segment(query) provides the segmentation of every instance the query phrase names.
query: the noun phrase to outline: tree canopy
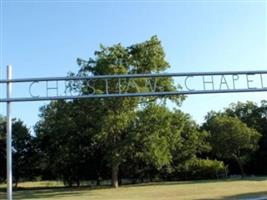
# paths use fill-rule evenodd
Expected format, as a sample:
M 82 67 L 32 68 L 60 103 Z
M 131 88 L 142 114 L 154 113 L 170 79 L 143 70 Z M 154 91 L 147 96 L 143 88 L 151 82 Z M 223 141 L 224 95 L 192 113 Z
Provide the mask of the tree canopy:
M 155 35 L 148 40 L 144 42 L 132 45 L 128 47 L 123 47 L 120 43 L 109 47 L 100 46 L 100 50 L 95 52 L 95 58 L 91 58 L 86 62 L 81 62 L 81 58 L 77 60 L 81 67 L 81 68 L 76 76 L 119 74 L 153 73 L 157 72 L 161 72 L 169 68 L 169 65 L 165 59 L 165 54 L 160 42 Z M 141 103 L 144 103 L 144 98 L 134 97 L 136 98 L 119 98 L 101 99 L 89 101 L 87 102 L 93 103 L 99 115 L 100 114 L 101 127 L 98 134 L 107 151 L 105 156 L 112 169 L 112 183 L 114 187 L 118 187 L 118 177 L 119 165 L 124 161 L 124 146 L 128 145 L 124 139 L 129 125 L 136 115 L 136 111 L 139 107 Z M 157 86 L 162 88 L 166 91 L 171 91 L 175 90 L 176 86 L 171 78 L 165 78 L 158 81 Z M 73 88 L 83 93 L 87 93 L 89 89 L 86 82 L 78 86 Z M 95 84 L 95 90 L 101 93 L 105 93 L 105 86 Z M 137 90 L 137 88 L 132 86 L 129 82 L 123 82 L 123 88 L 134 90 Z M 177 96 L 175 97 L 168 97 L 171 99 L 178 103 L 179 103 L 183 100 L 183 96 Z M 108 85 L 111 90 L 115 90 L 117 86 L 115 82 Z M 138 88 L 140 90 L 144 91 L 149 89 L 150 85 L 143 84 L 143 88 Z M 143 81 L 145 80 L 137 80 L 137 82 Z M 151 100 L 156 101 L 155 97 Z
M 213 114 L 209 115 L 206 124 L 204 125 L 205 129 L 209 131 L 210 135 L 209 141 L 212 147 L 212 150 L 218 158 L 226 159 L 230 159 L 232 158 L 236 160 L 240 168 L 242 174 L 244 177 L 245 173 L 243 167 L 243 162 L 245 162 L 249 155 L 258 148 L 258 142 L 261 136 L 255 129 L 250 128 L 244 123 L 235 117 L 231 117 L 218 114 L 219 115 Z

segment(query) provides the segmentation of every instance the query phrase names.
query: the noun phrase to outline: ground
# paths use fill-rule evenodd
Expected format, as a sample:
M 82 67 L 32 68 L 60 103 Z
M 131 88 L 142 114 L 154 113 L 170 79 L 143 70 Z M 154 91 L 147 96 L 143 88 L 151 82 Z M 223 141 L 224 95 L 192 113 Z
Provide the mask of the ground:
M 25 199 L 30 200 L 34 199 L 49 200 L 104 200 L 175 200 L 210 200 L 249 199 L 253 199 L 265 196 L 267 196 L 267 177 L 262 177 L 260 178 L 252 178 L 241 180 L 234 179 L 215 181 L 217 180 L 209 181 L 199 181 L 177 182 L 165 182 L 123 186 L 118 189 L 106 188 L 92 188 L 88 187 L 76 188 L 62 188 L 59 184 L 50 182 L 26 183 L 20 184 L 19 186 L 24 188 L 24 190 L 14 192 L 14 200 L 21 199 Z M 5 195 L 2 190 L 0 193 L 0 199 L 5 199 Z

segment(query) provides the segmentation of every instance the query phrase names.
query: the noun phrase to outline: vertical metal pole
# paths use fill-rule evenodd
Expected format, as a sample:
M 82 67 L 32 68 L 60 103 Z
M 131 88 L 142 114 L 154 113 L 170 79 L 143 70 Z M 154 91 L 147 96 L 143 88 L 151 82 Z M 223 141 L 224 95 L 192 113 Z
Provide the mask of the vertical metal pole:
M 6 143 L 7 163 L 7 200 L 12 200 L 12 128 L 11 109 L 11 102 L 9 101 L 7 101 L 7 110 L 6 128 L 7 132 Z M 7 86 L 6 90 L 7 94 L 7 99 L 11 98 L 12 88 L 12 86 L 10 82 L 7 82 Z M 9 65 L 7 67 L 7 80 L 13 79 L 12 78 L 12 67 L 13 66 Z

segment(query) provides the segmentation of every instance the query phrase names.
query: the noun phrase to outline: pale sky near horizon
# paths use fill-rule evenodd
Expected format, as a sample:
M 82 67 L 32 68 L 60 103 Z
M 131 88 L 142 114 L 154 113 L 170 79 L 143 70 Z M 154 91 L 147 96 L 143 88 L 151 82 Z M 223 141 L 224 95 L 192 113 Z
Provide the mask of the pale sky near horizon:
M 95 50 L 99 49 L 99 44 L 110 45 L 121 43 L 126 46 L 147 40 L 153 35 L 157 35 L 161 41 L 166 54 L 166 58 L 171 67 L 168 72 L 230 71 L 241 70 L 267 70 L 267 1 L 263 0 L 251 1 L 247 0 L 231 1 L 215 0 L 203 1 L 199 0 L 177 1 L 132 0 L 118 1 L 80 1 L 10 0 L 0 0 L 0 23 L 0 65 L 1 79 L 5 77 L 6 71 L 5 67 L 8 63 L 13 65 L 13 78 L 64 76 L 70 71 L 77 72 L 76 57 L 87 59 L 93 56 Z M 191 95 L 187 97 L 181 108 L 185 112 L 189 113 L 198 123 L 202 122 L 205 114 L 211 110 L 219 110 L 233 102 L 250 100 L 257 102 L 267 99 L 267 92 L 260 93 L 228 94 Z M 49 102 L 27 102 L 25 103 L 14 103 L 12 117 L 20 118 L 31 128 L 38 120 L 39 107 Z M 0 104 L 0 113 L 5 115 L 5 104 Z M 1 97 L 6 94 L 1 86 Z

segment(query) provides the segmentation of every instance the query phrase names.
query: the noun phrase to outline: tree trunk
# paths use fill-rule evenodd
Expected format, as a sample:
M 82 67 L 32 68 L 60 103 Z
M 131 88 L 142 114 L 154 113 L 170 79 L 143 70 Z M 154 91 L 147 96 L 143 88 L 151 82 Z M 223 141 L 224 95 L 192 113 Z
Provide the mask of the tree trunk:
M 119 165 L 117 164 L 113 164 L 112 169 L 112 187 L 117 188 L 118 188 L 119 184 L 118 183 L 118 179 Z
M 141 179 L 141 183 L 144 183 L 144 177 L 142 175 Z
M 18 187 L 18 179 L 15 179 L 15 189 L 19 188 Z
M 79 186 L 80 188 L 80 179 L 78 178 L 76 182 L 78 188 Z
M 243 178 L 245 177 L 245 173 L 242 162 L 241 161 L 236 155 L 233 155 L 233 156 L 239 167 L 240 169 L 242 179 Z
M 98 176 L 96 181 L 96 185 L 99 186 L 100 186 L 100 177 Z

